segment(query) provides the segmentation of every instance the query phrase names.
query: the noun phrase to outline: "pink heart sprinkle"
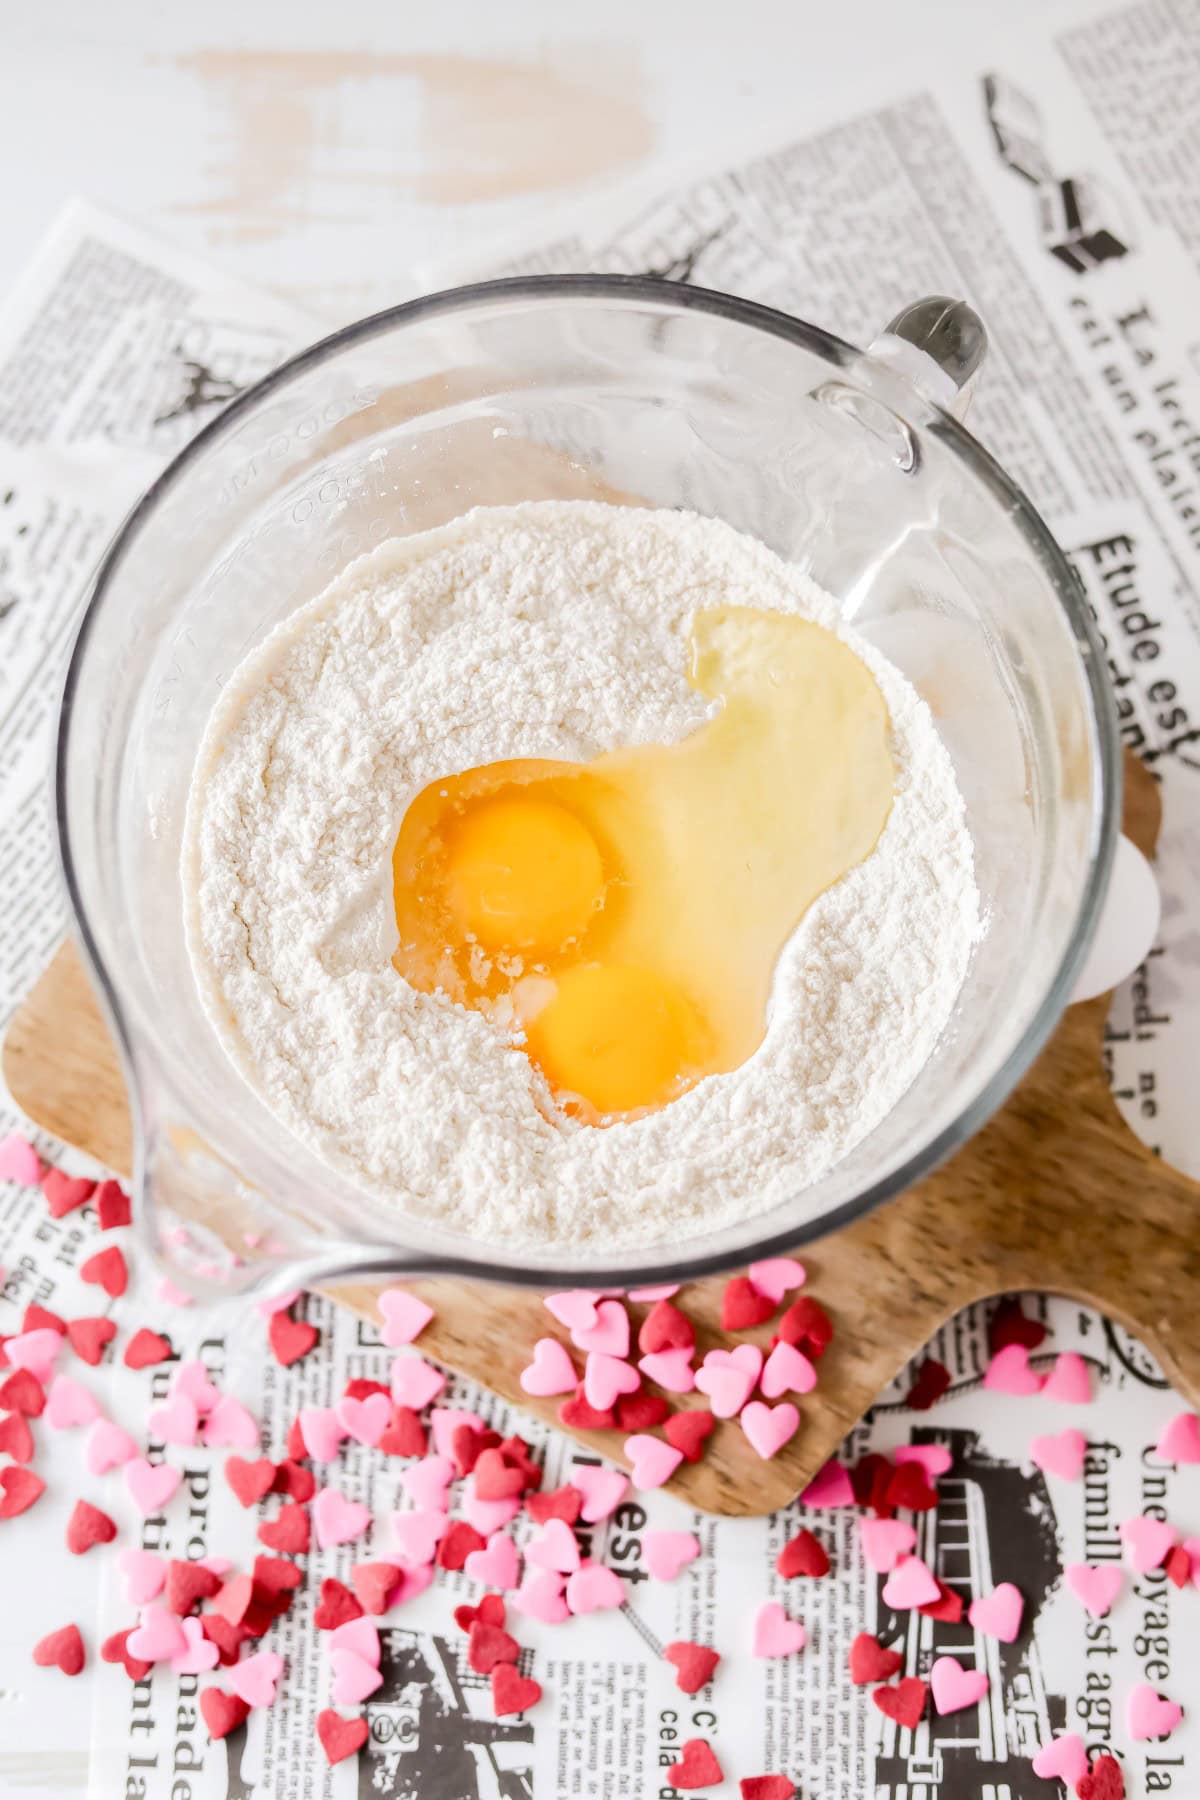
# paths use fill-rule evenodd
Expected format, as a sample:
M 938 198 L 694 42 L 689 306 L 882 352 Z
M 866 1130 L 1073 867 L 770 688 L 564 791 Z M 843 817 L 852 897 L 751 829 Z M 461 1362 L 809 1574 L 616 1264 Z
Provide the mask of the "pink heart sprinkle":
M 323 1548 L 347 1542 L 361 1536 L 371 1522 L 371 1510 L 361 1503 L 349 1500 L 337 1488 L 325 1487 L 318 1492 L 312 1504 L 312 1514 L 318 1545 Z
M 395 1356 L 391 1366 L 391 1393 L 396 1404 L 405 1405 L 416 1411 L 421 1411 L 443 1391 L 447 1384 L 446 1375 L 418 1355 Z
M 512 1537 L 501 1531 L 492 1535 L 484 1549 L 469 1552 L 465 1560 L 464 1571 L 468 1578 L 494 1589 L 504 1591 L 514 1589 L 518 1583 L 520 1557 Z
M 651 1380 L 668 1392 L 679 1394 L 691 1393 L 695 1388 L 696 1382 L 692 1363 L 694 1348 L 678 1347 L 644 1355 L 639 1360 L 638 1367 Z
M 372 1448 L 377 1446 L 391 1419 L 392 1403 L 387 1395 L 371 1394 L 361 1401 L 350 1397 L 342 1397 L 335 1410 L 338 1422 L 347 1435 L 358 1442 Z
M 785 1656 L 799 1651 L 806 1643 L 806 1630 L 800 1622 L 789 1619 L 779 1602 L 767 1602 L 761 1606 L 755 1616 L 752 1637 L 752 1653 L 759 1658 L 769 1658 Z
M 620 1608 L 624 1603 L 624 1589 L 620 1577 L 612 1570 L 602 1565 L 589 1562 L 570 1575 L 566 1584 L 566 1603 L 571 1613 L 577 1615 L 603 1610 Z
M 731 1418 L 741 1412 L 754 1388 L 762 1368 L 762 1353 L 755 1345 L 742 1344 L 733 1353 L 714 1349 L 706 1355 L 695 1377 L 695 1387 L 710 1399 L 712 1411 L 717 1418 Z
M 181 1620 L 164 1605 L 152 1604 L 141 1609 L 138 1627 L 131 1631 L 127 1640 L 127 1649 L 130 1655 L 147 1662 L 167 1661 L 186 1652 L 188 1646 Z
M 170 1659 L 172 1670 L 182 1674 L 201 1674 L 214 1668 L 220 1659 L 217 1644 L 206 1637 L 199 1618 L 188 1616 L 181 1621 L 186 1647 Z
M 771 1407 L 760 1401 L 751 1401 L 742 1408 L 740 1423 L 747 1440 L 763 1460 L 774 1457 L 795 1434 L 800 1425 L 800 1412 L 791 1402 L 783 1401 Z
M 931 1484 L 951 1468 L 953 1459 L 950 1451 L 942 1445 L 925 1444 L 898 1447 L 890 1453 L 896 1464 L 917 1463 L 923 1468 Z
M 436 1570 L 436 1564 L 428 1564 L 418 1568 L 401 1571 L 402 1585 L 393 1591 L 391 1602 L 393 1607 L 401 1603 L 413 1600 L 427 1589 L 433 1582 Z
M 469 1426 L 473 1431 L 482 1432 L 485 1428 L 485 1422 L 480 1415 L 467 1409 L 449 1408 L 434 1408 L 429 1416 L 435 1450 L 438 1455 L 453 1460 L 453 1440 L 455 1432 L 462 1426 Z
M 382 1685 L 383 1677 L 378 1667 L 348 1649 L 330 1647 L 330 1658 L 333 1674 L 331 1697 L 335 1705 L 356 1706 Z
M 526 1561 L 532 1565 L 565 1574 L 572 1573 L 581 1567 L 581 1559 L 577 1542 L 572 1528 L 561 1519 L 551 1518 L 546 1523 L 539 1534 L 530 1541 L 526 1548 Z
M 1046 1379 L 1041 1391 L 1043 1398 L 1069 1404 L 1089 1404 L 1092 1398 L 1090 1370 L 1084 1358 L 1075 1352 L 1062 1352 L 1056 1359 L 1054 1368 Z
M 1092 1618 L 1101 1618 L 1109 1611 L 1122 1585 L 1123 1573 L 1119 1564 L 1089 1565 L 1082 1563 L 1073 1563 L 1065 1566 L 1064 1574 L 1068 1586 Z
M 444 1511 L 447 1491 L 454 1474 L 454 1464 L 447 1458 L 435 1455 L 430 1455 L 406 1470 L 401 1477 L 400 1486 L 416 1508 L 425 1510 Z
M 588 1290 L 572 1290 L 544 1296 L 543 1303 L 555 1319 L 573 1333 L 578 1330 L 587 1330 L 595 1326 L 597 1318 L 598 1297 Z
M 28 1141 L 16 1133 L 10 1133 L 0 1141 L 0 1180 L 9 1180 L 24 1186 L 35 1186 L 40 1178 L 40 1161 L 36 1151 Z
M 1136 1742 L 1169 1736 L 1182 1719 L 1182 1707 L 1160 1696 L 1149 1683 L 1139 1683 L 1132 1688 L 1127 1699 L 1126 1719 L 1130 1737 Z
M 466 1487 L 461 1500 L 461 1510 L 464 1518 L 487 1539 L 502 1529 L 518 1516 L 522 1506 L 521 1496 L 491 1500 L 481 1499 L 474 1491 L 473 1476 Z
M 1159 1438 L 1156 1453 L 1162 1460 L 1176 1465 L 1200 1463 L 1200 1416 L 1193 1412 L 1181 1412 L 1173 1417 L 1164 1428 Z M 10 1360 L 13 1339 L 6 1346 Z
M 658 1285 L 629 1289 L 628 1299 L 638 1302 L 652 1303 L 662 1299 L 672 1299 L 680 1290 L 681 1283 L 667 1283 Z
M 338 1454 L 342 1439 L 346 1435 L 337 1411 L 329 1407 L 306 1407 L 300 1409 L 298 1417 L 299 1431 L 306 1453 L 311 1459 L 324 1462 L 333 1460 Z
M 203 1440 L 206 1445 L 248 1449 L 258 1448 L 260 1440 L 258 1426 L 246 1407 L 232 1395 L 221 1395 L 203 1425 Z
M 1029 1366 L 1029 1351 L 1024 1345 L 1013 1343 L 1005 1346 L 991 1359 L 983 1380 L 983 1387 L 990 1391 L 1022 1397 L 1039 1393 L 1043 1384 L 1043 1378 Z
M 541 1338 L 536 1341 L 532 1360 L 521 1372 L 519 1377 L 520 1385 L 526 1393 L 540 1397 L 546 1397 L 573 1392 L 579 1382 L 576 1369 L 566 1349 L 556 1338 Z
M 540 1571 L 535 1574 L 527 1574 L 519 1590 L 513 1595 L 511 1603 L 514 1609 L 524 1615 L 550 1625 L 563 1623 L 571 1614 L 563 1593 L 565 1580 L 563 1576 L 552 1571 Z
M 1073 1793 L 1078 1783 L 1089 1770 L 1089 1759 L 1082 1739 L 1075 1733 L 1063 1733 L 1041 1746 L 1033 1760 L 1033 1772 L 1044 1780 L 1057 1779 L 1064 1783 L 1069 1793 Z
M 382 1341 L 388 1348 L 406 1345 L 414 1341 L 434 1317 L 434 1310 L 423 1301 L 398 1286 L 383 1291 L 379 1296 L 379 1307 L 383 1318 Z
M 631 1482 L 637 1489 L 644 1490 L 660 1487 L 672 1476 L 683 1459 L 683 1453 L 665 1441 L 646 1434 L 635 1434 L 625 1439 L 623 1449 L 631 1465 Z
M 901 1557 L 911 1552 L 916 1542 L 916 1532 L 912 1525 L 899 1520 L 864 1517 L 860 1522 L 860 1539 L 865 1560 L 876 1572 L 886 1574 L 895 1568 Z
M 1171 1525 L 1141 1514 L 1120 1523 L 1119 1531 L 1124 1548 L 1124 1560 L 1135 1572 L 1142 1573 L 1159 1567 L 1176 1540 L 1177 1533 Z
M 232 1559 L 219 1555 L 209 1555 L 199 1559 L 199 1565 L 208 1569 L 213 1573 L 223 1578 L 227 1575 L 233 1566 Z
M 347 1622 L 335 1628 L 329 1635 L 329 1648 L 350 1651 L 378 1669 L 381 1661 L 381 1648 L 378 1628 L 371 1618 L 364 1616 Z
M 262 1651 L 229 1666 L 225 1672 L 230 1688 L 252 1708 L 273 1704 L 276 1696 L 276 1685 L 283 1669 L 283 1657 L 274 1652 Z
M 38 1328 L 8 1337 L 4 1345 L 7 1362 L 13 1369 L 27 1369 L 43 1385 L 50 1380 L 55 1362 L 64 1342 L 63 1334 L 53 1328 Z
M 291 1290 L 276 1296 L 260 1298 L 254 1302 L 255 1310 L 262 1316 L 268 1318 L 274 1314 L 289 1309 L 293 1303 L 301 1298 L 302 1290 Z
M 421 1567 L 433 1562 L 438 1546 L 448 1527 L 449 1521 L 446 1512 L 411 1510 L 392 1513 L 390 1520 L 391 1533 L 401 1565 L 406 1568 Z
M 629 1318 L 624 1305 L 618 1300 L 602 1300 L 597 1307 L 595 1323 L 589 1327 L 571 1329 L 571 1338 L 576 1347 L 585 1352 L 594 1352 L 621 1359 L 628 1357 L 630 1342 Z
M 100 1405 L 91 1392 L 70 1377 L 59 1375 L 52 1380 L 48 1389 L 45 1413 L 47 1424 L 56 1429 L 66 1429 L 91 1423 L 100 1418 Z
M 1023 1596 L 1015 1585 L 1004 1582 L 999 1584 L 987 1595 L 979 1597 L 971 1603 L 968 1613 L 969 1622 L 978 1631 L 1007 1643 L 1014 1642 L 1019 1634 L 1024 1606 Z
M 937 1600 L 940 1596 L 940 1589 L 937 1581 L 923 1560 L 914 1554 L 902 1558 L 891 1573 L 882 1590 L 882 1597 L 886 1605 L 896 1609 L 912 1609 Z
M 149 1433 L 160 1442 L 189 1447 L 197 1445 L 199 1429 L 199 1416 L 195 1404 L 186 1394 L 176 1393 L 162 1406 L 151 1410 L 148 1417 Z
M 761 1294 L 777 1303 L 783 1299 L 784 1294 L 803 1285 L 806 1280 L 806 1272 L 802 1264 L 794 1259 L 786 1257 L 774 1257 L 751 1264 L 748 1272 L 751 1285 Z
M 593 1465 L 581 1464 L 570 1471 L 569 1482 L 584 1496 L 580 1515 L 586 1523 L 595 1523 L 612 1513 L 625 1495 L 629 1485 L 628 1477 L 622 1472 Z
M 988 1691 L 991 1682 L 985 1669 L 965 1670 L 955 1657 L 941 1656 L 936 1659 L 931 1667 L 929 1680 L 937 1713 L 944 1715 L 959 1711 L 978 1703 Z
M 1033 1463 L 1048 1473 L 1056 1475 L 1066 1480 L 1077 1481 L 1081 1476 L 1087 1449 L 1087 1437 L 1081 1430 L 1067 1429 L 1057 1434 L 1036 1436 L 1030 1444 L 1030 1457 Z
M 767 1357 L 760 1379 L 761 1392 L 768 1399 L 775 1399 L 788 1392 L 805 1394 L 813 1390 L 817 1383 L 817 1372 L 809 1358 L 801 1351 L 781 1339 Z
M 163 1275 L 156 1286 L 156 1298 L 165 1305 L 172 1307 L 184 1307 L 193 1305 L 196 1297 L 179 1286 L 168 1276 Z
M 830 1458 L 800 1495 L 800 1502 L 804 1507 L 829 1509 L 838 1508 L 855 1504 L 855 1497 L 848 1471 L 836 1458 Z
M 588 1404 L 602 1412 L 613 1407 L 619 1396 L 636 1392 L 641 1387 L 641 1375 L 627 1361 L 594 1350 L 588 1354 L 585 1366 L 584 1389 Z
M 170 1390 L 171 1395 L 184 1394 L 192 1401 L 201 1417 L 211 1411 L 220 1398 L 219 1390 L 209 1379 L 204 1365 L 199 1360 L 190 1360 L 181 1363 L 171 1383 Z
M 142 1457 L 125 1463 L 124 1476 L 127 1488 L 136 1507 L 144 1518 L 154 1515 L 167 1505 L 179 1486 L 182 1478 L 180 1471 L 164 1463 L 155 1465 Z
M 647 1571 L 654 1580 L 673 1581 L 683 1568 L 692 1562 L 700 1553 L 700 1540 L 691 1532 L 646 1530 L 642 1537 L 642 1561 Z
M 160 1594 L 165 1583 L 167 1565 L 164 1559 L 150 1552 L 137 1548 L 126 1548 L 119 1553 L 118 1563 L 125 1582 L 125 1592 L 128 1602 L 135 1607 L 145 1606 Z
M 102 1419 L 97 1422 L 89 1436 L 86 1451 L 87 1467 L 92 1474 L 103 1474 L 115 1467 L 126 1463 L 137 1454 L 137 1446 L 134 1439 L 114 1422 Z

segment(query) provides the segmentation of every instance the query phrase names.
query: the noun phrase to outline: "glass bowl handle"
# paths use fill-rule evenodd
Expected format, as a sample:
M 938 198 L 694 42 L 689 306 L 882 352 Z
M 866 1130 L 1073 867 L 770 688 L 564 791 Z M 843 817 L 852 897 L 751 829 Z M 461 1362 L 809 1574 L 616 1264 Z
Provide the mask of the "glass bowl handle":
M 987 331 L 980 317 L 967 302 L 936 295 L 914 301 L 900 311 L 869 347 L 867 355 L 898 373 L 921 394 L 960 421 L 968 409 L 974 379 L 988 351 Z

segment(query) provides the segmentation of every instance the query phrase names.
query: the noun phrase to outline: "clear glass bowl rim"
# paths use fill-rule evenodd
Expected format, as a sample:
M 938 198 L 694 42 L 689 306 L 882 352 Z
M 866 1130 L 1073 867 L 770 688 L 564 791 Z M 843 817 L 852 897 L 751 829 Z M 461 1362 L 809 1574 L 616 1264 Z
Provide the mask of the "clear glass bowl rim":
M 60 711 L 53 781 L 60 856 L 66 888 L 90 969 L 118 1049 L 128 1089 L 133 1137 L 133 1183 L 143 1235 L 149 1226 L 142 1112 L 133 1048 L 118 991 L 98 947 L 78 881 L 65 800 L 72 725 L 88 647 L 123 559 L 147 519 L 189 468 L 261 401 L 343 350 L 407 324 L 516 302 L 563 301 L 639 302 L 682 313 L 705 314 L 749 327 L 807 350 L 852 376 L 864 353 L 834 334 L 774 308 L 722 292 L 647 276 L 581 273 L 496 279 L 446 289 L 383 309 L 315 341 L 235 398 L 176 455 L 130 510 L 100 561 L 67 665 Z M 1069 1000 L 1102 908 L 1120 826 L 1122 774 L 1115 706 L 1104 672 L 1104 654 L 1077 578 L 1049 529 L 1027 496 L 981 444 L 953 417 L 921 395 L 921 428 L 942 439 L 1012 520 L 1051 584 L 1080 652 L 1094 727 L 1093 839 L 1073 932 L 1041 1004 L 1004 1062 L 948 1125 L 909 1159 L 855 1196 L 821 1215 L 749 1240 L 733 1251 L 637 1263 L 636 1284 L 704 1276 L 790 1250 L 851 1224 L 928 1175 L 979 1130 L 1001 1105 L 1043 1048 Z M 359 1279 L 421 1273 L 495 1279 L 517 1286 L 612 1286 L 626 1279 L 629 1269 L 559 1264 L 489 1266 L 482 1258 L 406 1255 L 401 1245 L 312 1244 L 313 1257 L 287 1264 L 286 1286 L 353 1275 Z

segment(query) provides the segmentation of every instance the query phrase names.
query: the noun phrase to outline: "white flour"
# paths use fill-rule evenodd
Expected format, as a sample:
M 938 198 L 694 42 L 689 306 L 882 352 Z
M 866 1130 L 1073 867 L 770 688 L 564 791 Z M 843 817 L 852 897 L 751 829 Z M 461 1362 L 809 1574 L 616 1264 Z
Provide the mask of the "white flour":
M 244 660 L 215 707 L 193 778 L 182 866 L 189 942 L 205 1010 L 238 1070 L 292 1130 L 329 1162 L 396 1207 L 485 1241 L 591 1247 L 684 1240 L 772 1206 L 824 1173 L 892 1109 L 929 1056 L 960 988 L 979 920 L 971 848 L 952 767 L 927 708 L 900 673 L 838 621 L 833 600 L 755 541 L 697 515 L 571 501 L 475 510 L 450 526 L 388 543 L 360 560 Z M 601 1129 L 549 1119 L 543 1078 L 483 1015 L 413 991 L 392 969 L 391 852 L 408 801 L 432 778 L 505 757 L 589 758 L 620 745 L 674 741 L 703 721 L 706 703 L 685 684 L 686 639 L 693 610 L 723 604 L 795 611 L 838 630 L 876 674 L 892 717 L 897 797 L 876 851 L 812 906 L 779 960 L 765 1042 L 741 1069 L 707 1079 L 654 1115 Z

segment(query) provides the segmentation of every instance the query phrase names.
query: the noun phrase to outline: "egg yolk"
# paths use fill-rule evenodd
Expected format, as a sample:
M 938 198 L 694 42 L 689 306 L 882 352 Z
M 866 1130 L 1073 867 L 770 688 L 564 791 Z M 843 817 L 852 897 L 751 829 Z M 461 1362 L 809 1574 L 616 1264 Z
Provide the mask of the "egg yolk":
M 762 1043 L 778 954 L 814 900 L 871 853 L 888 818 L 895 780 L 887 707 L 868 667 L 834 633 L 795 617 L 748 608 L 718 608 L 695 615 L 688 680 L 719 708 L 682 742 L 611 751 L 586 764 L 526 758 L 476 767 L 431 784 L 415 797 L 403 818 L 393 857 L 398 971 L 414 988 L 490 1014 L 542 1073 L 558 1106 L 591 1124 L 604 1124 L 667 1104 L 706 1075 L 739 1067 Z

